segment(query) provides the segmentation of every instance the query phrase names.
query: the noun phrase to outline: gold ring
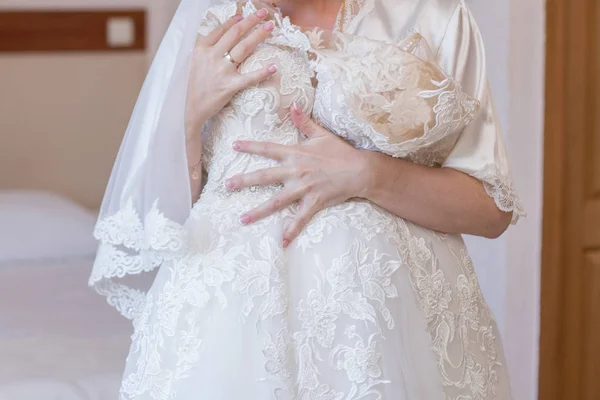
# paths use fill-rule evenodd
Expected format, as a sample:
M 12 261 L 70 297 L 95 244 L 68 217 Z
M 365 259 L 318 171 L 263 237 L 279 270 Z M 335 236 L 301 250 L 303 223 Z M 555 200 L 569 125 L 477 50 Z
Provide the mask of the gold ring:
M 226 52 L 224 56 L 224 58 L 234 65 L 237 66 L 239 66 L 239 63 L 234 60 L 231 55 L 230 52 Z

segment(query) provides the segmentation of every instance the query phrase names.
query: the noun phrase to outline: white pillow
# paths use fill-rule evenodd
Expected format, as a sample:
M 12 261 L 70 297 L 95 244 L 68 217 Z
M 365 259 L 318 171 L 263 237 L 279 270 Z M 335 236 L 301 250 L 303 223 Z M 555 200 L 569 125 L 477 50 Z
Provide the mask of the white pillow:
M 37 191 L 0 191 L 0 265 L 28 262 L 40 262 L 78 258 L 92 258 L 95 253 L 97 244 L 93 236 L 93 230 L 96 218 L 94 214 L 70 200 L 64 197 L 49 192 Z

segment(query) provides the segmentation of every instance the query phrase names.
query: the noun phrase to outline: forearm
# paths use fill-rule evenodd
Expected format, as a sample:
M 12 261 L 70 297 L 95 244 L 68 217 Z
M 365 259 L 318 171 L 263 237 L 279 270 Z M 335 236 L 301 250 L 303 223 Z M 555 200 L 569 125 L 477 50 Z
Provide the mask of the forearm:
M 201 124 L 199 128 L 187 128 L 186 135 L 186 152 L 188 167 L 192 203 L 195 203 L 199 199 L 202 186 L 202 145 Z
M 376 152 L 363 152 L 364 158 L 363 167 L 364 192 L 362 196 L 392 213 L 427 228 L 442 232 L 468 234 L 493 238 L 498 237 L 509 225 L 512 214 L 503 212 L 497 208 L 492 198 L 487 195 L 480 181 L 458 171 L 447 168 L 430 168 L 401 159 L 396 159 Z

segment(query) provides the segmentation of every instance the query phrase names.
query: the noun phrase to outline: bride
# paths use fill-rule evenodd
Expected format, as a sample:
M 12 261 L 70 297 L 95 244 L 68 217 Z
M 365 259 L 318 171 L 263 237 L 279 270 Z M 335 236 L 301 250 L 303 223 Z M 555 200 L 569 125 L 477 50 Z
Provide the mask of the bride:
M 160 48 L 139 97 L 111 177 L 95 233 L 100 244 L 90 283 L 127 317 L 134 320 L 134 333 L 120 394 L 122 400 L 262 399 L 343 400 L 449 399 L 453 400 L 510 399 L 510 388 L 498 330 L 482 294 L 460 233 L 497 237 L 523 213 L 512 186 L 503 141 L 486 78 L 484 49 L 479 31 L 464 0 L 282 0 L 273 5 L 252 1 L 183 0 Z M 126 285 L 118 279 L 154 270 L 158 271 L 148 292 Z

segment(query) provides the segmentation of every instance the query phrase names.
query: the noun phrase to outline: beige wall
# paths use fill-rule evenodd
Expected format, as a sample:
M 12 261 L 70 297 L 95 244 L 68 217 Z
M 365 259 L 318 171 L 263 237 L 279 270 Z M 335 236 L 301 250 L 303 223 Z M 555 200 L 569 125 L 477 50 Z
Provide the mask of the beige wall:
M 107 53 L 70 55 L 60 54 L 34 55 L 0 55 L 0 189 L 15 188 L 33 188 L 54 190 L 66 194 L 88 207 L 95 208 L 99 206 L 108 176 L 147 68 L 147 59 L 144 53 L 126 54 Z
M 468 238 L 468 246 L 481 280 L 485 295 L 501 323 L 502 333 L 515 400 L 536 400 L 537 394 L 540 295 L 542 201 L 545 45 L 545 0 L 501 0 L 497 1 L 467 0 L 476 16 L 485 40 L 489 75 L 497 107 L 504 127 L 511 167 L 516 187 L 529 215 L 499 239 L 492 240 Z
M 179 4 L 181 0 L 75 0 L 0 0 L 0 9 L 67 9 L 71 10 L 86 9 L 118 9 L 141 8 L 146 9 L 148 13 L 147 20 L 147 42 L 150 56 L 154 53 L 158 46 L 175 10 Z
M 91 208 L 98 208 L 119 145 L 151 58 L 159 43 L 179 0 L 35 0 L 0 0 L 0 9 L 62 9 L 143 8 L 148 11 L 147 25 L 148 51 L 144 53 L 99 53 L 14 55 L 0 54 L 0 189 L 19 188 L 49 189 L 63 193 Z

